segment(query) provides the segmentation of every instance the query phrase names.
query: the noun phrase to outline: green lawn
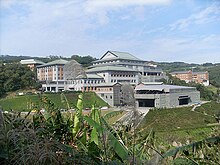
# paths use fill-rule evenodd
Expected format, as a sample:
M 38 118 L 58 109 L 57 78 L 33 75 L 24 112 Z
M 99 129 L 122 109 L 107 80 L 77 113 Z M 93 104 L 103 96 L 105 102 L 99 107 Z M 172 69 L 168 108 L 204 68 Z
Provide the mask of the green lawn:
M 0 99 L 0 107 L 4 108 L 2 109 L 7 111 L 12 109 L 16 111 L 28 111 L 34 108 L 34 106 L 38 105 L 39 106 L 41 105 L 40 98 L 40 97 L 45 96 L 46 96 L 54 103 L 56 107 L 63 109 L 66 109 L 66 104 L 61 102 L 61 95 L 56 93 L 52 94 L 50 94 L 34 95 L 16 96 L 12 98 L 6 98 Z M 97 107 L 100 107 L 107 106 L 107 103 L 106 103 L 102 100 L 94 93 L 90 92 L 86 92 L 85 94 L 84 92 L 83 104 L 84 102 L 84 108 L 91 108 L 93 104 L 96 104 Z M 78 97 L 78 93 L 66 93 L 65 95 L 70 105 L 70 107 L 75 108 Z

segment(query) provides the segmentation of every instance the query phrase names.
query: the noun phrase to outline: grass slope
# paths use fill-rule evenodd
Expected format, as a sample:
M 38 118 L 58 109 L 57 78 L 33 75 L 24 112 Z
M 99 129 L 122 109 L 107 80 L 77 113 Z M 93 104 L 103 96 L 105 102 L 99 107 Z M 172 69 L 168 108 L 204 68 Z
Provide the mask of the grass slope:
M 6 98 L 0 99 L 0 107 L 4 108 L 2 109 L 7 111 L 12 109 L 18 111 L 28 111 L 34 108 L 35 105 L 41 105 L 40 98 L 42 96 L 46 96 L 54 103 L 56 107 L 63 109 L 67 108 L 66 107 L 66 104 L 61 102 L 61 95 L 59 94 L 53 93 L 55 94 L 42 94 L 41 96 L 39 95 L 32 95 L 18 96 L 11 98 Z M 94 93 L 90 92 L 86 92 L 85 94 L 84 92 L 84 108 L 92 108 L 90 107 L 94 104 L 96 104 L 97 107 L 107 106 L 107 103 L 106 103 L 102 100 Z M 70 107 L 75 108 L 78 97 L 78 93 L 67 93 L 65 95 L 70 105 Z
M 196 111 L 191 111 L 192 107 L 187 107 L 167 109 L 155 110 L 151 110 L 145 117 L 139 128 L 139 132 L 140 131 L 144 134 L 148 134 L 151 129 L 156 133 L 157 137 L 163 141 L 172 143 L 173 141 L 186 142 L 186 140 L 194 141 L 199 140 L 201 140 L 208 137 L 214 127 L 211 127 L 206 124 L 215 123 L 216 123 L 216 121 L 214 117 L 213 117 L 216 112 L 217 109 L 220 109 L 220 104 L 214 102 L 210 102 L 205 104 L 200 107 L 197 108 Z M 205 109 L 207 114 L 210 114 L 208 115 L 204 114 L 202 110 L 203 110 Z

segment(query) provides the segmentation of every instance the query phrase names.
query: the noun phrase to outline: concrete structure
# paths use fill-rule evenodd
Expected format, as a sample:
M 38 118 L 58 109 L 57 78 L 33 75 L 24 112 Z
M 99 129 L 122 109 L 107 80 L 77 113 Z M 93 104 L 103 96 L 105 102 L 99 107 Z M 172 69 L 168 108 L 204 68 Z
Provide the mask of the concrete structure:
M 96 68 L 106 66 L 121 66 L 131 69 L 129 70 L 137 71 L 139 74 L 139 81 L 135 83 L 137 84 L 141 82 L 154 82 L 159 80 L 163 78 L 167 79 L 167 77 L 163 71 L 161 70 L 163 69 L 158 68 L 157 65 L 153 65 L 150 63 L 149 63 L 146 61 L 141 60 L 134 56 L 129 53 L 125 52 L 113 51 L 107 51 L 99 60 L 95 61 L 94 61 L 92 66 L 89 67 L 94 68 Z
M 95 74 L 104 78 L 105 82 L 105 83 L 109 84 L 110 83 L 117 83 L 117 82 L 121 83 L 125 82 L 133 84 L 138 84 L 139 82 L 138 72 L 139 73 L 137 70 L 135 70 L 122 66 L 99 66 L 101 67 L 97 67 L 86 70 L 86 73 L 89 74 Z
M 168 85 L 164 85 L 159 82 L 155 82 L 162 78 L 167 78 L 161 69 L 154 65 L 141 60 L 130 54 L 125 52 L 108 51 L 98 60 L 93 62 L 93 65 L 84 71 L 80 64 L 73 60 L 69 62 L 65 60 L 59 59 L 37 67 L 37 76 L 42 85 L 44 91 L 52 91 L 56 92 L 64 90 L 83 91 L 93 91 L 102 99 L 107 102 L 111 106 L 121 106 L 121 87 L 124 83 L 136 86 L 135 91 L 135 96 L 137 107 L 142 108 L 150 107 L 161 108 L 167 107 L 167 108 L 180 106 L 181 105 L 186 105 L 200 101 L 200 93 L 193 87 L 188 87 Z M 194 76 L 187 75 L 189 80 Z
M 94 91 L 94 92 L 96 91 L 98 86 L 100 86 L 100 84 L 105 84 L 105 82 L 104 78 L 98 75 L 94 74 L 85 74 L 87 75 L 82 77 L 81 75 L 72 80 L 67 80 L 66 83 L 65 90 L 82 91 Z
M 197 91 L 195 87 L 178 86 L 174 85 L 165 85 L 163 84 L 151 85 L 140 84 L 136 86 L 135 90 L 135 94 L 136 104 L 138 108 L 143 108 L 147 107 L 156 108 L 170 108 L 177 107 L 183 105 L 189 105 L 195 103 L 200 102 L 200 92 Z
M 21 60 L 20 62 L 23 66 L 24 65 L 28 66 L 33 72 L 34 70 L 37 66 L 45 64 L 45 63 L 39 60 L 33 59 L 29 59 L 25 60 Z
M 193 82 L 197 83 L 202 84 L 205 86 L 208 86 L 209 84 L 209 74 L 206 70 L 206 72 L 193 72 L 190 70 L 188 71 L 180 71 L 169 73 L 174 77 L 176 77 L 180 79 L 180 80 L 184 80 L 186 83 Z
M 61 91 L 65 89 L 65 85 L 66 83 L 64 78 L 64 74 L 63 70 L 64 66 L 68 61 L 61 59 L 57 60 L 56 60 L 43 65 L 37 66 L 37 78 L 42 84 L 43 91 L 51 91 L 56 92 Z
M 121 84 L 119 83 L 112 83 L 108 84 L 104 83 L 106 84 L 101 84 L 97 85 L 96 91 L 95 91 L 97 95 L 111 106 L 120 106 L 120 96 Z

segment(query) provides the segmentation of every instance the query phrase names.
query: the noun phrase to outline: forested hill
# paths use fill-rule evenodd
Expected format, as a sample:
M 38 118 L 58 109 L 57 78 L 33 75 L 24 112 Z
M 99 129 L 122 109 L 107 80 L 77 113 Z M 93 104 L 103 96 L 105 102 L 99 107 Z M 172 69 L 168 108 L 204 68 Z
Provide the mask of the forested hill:
M 46 63 L 54 60 L 62 58 L 63 59 L 69 60 L 73 59 L 80 63 L 81 64 L 85 67 L 90 66 L 88 65 L 92 65 L 92 63 L 91 62 L 96 60 L 98 59 L 91 57 L 93 56 L 86 55 L 88 56 L 73 55 L 69 58 L 61 56 L 55 56 L 51 55 L 46 57 L 40 57 L 24 56 L 20 56 L 4 55 L 0 55 L 0 62 L 6 63 L 19 62 L 20 60 L 31 59 L 36 59 Z

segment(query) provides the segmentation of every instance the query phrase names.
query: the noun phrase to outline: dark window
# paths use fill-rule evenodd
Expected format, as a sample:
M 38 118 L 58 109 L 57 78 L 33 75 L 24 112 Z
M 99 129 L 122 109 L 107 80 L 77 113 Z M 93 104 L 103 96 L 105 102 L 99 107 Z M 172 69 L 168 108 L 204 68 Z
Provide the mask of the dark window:
M 155 107 L 155 99 L 140 99 L 139 101 L 138 99 L 139 107 Z

